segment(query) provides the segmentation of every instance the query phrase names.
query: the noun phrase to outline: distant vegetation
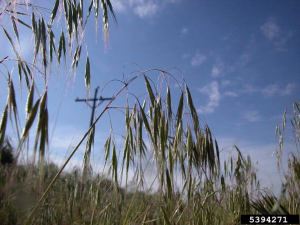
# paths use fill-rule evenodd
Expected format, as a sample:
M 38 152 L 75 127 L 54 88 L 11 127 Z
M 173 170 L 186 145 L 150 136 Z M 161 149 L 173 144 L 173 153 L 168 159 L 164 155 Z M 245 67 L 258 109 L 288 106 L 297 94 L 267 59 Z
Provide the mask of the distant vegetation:
M 108 13 L 115 17 L 112 6 L 108 0 L 93 1 L 83 9 L 83 1 L 67 0 L 56 0 L 50 18 L 46 18 L 45 8 L 20 1 L 2 1 L 0 16 L 10 18 L 11 28 L 6 24 L 1 26 L 16 55 L 8 56 L 0 60 L 8 85 L 8 100 L 1 119 L 0 130 L 0 218 L 1 224 L 231 224 L 240 224 L 240 214 L 299 214 L 300 160 L 298 149 L 300 138 L 300 115 L 299 104 L 295 103 L 291 121 L 295 136 L 296 152 L 289 154 L 288 169 L 285 173 L 285 182 L 280 196 L 275 196 L 271 190 L 261 189 L 250 157 L 245 157 L 237 146 L 233 147 L 235 153 L 222 163 L 218 144 L 207 124 L 200 122 L 189 90 L 184 80 L 177 81 L 168 71 L 156 70 L 141 71 L 138 75 L 120 80 L 123 86 L 95 119 L 92 125 L 61 168 L 46 160 L 45 154 L 48 147 L 48 113 L 47 102 L 48 96 L 47 89 L 52 69 L 52 64 L 56 63 L 58 69 L 63 61 L 71 69 L 70 80 L 76 71 L 82 52 L 87 49 L 83 40 L 84 32 L 90 13 L 94 10 L 97 21 L 100 5 L 102 8 L 104 33 L 108 32 Z M 94 174 L 91 169 L 90 157 L 96 131 L 95 124 L 101 119 L 103 114 L 113 110 L 121 110 L 125 115 L 125 130 L 122 149 L 117 147 L 112 128 L 105 143 L 103 153 L 106 173 Z M 19 81 L 27 83 L 23 93 L 28 92 L 26 108 L 26 120 L 24 128 L 20 126 L 16 96 L 14 86 L 15 81 L 7 68 L 11 66 L 11 62 L 16 62 Z M 19 43 L 20 26 L 32 30 L 34 38 L 34 53 L 32 62 L 24 61 L 11 35 L 13 34 Z M 82 168 L 67 172 L 64 168 L 85 139 L 87 139 Z M 146 96 L 144 100 L 130 92 L 130 85 L 138 79 L 144 79 Z M 286 127 L 286 111 L 282 126 L 276 128 L 280 142 L 277 154 L 279 169 L 283 149 L 284 131 Z M 153 181 L 159 184 L 158 190 L 147 185 L 145 172 L 150 163 L 157 175 Z M 10 118 L 17 136 L 18 143 L 11 143 L 6 137 L 7 122 Z M 66 19 L 61 31 L 51 28 L 58 13 Z M 178 83 L 179 101 L 175 103 L 171 93 L 170 80 Z M 90 85 L 90 63 L 86 52 L 86 63 L 85 82 L 88 92 Z M 29 133 L 34 122 L 37 124 L 33 149 L 29 149 Z M 127 95 L 127 101 L 123 106 L 115 107 L 110 104 L 122 94 Z M 32 158 L 28 164 L 20 164 L 20 156 L 30 151 Z M 150 71 L 157 71 L 159 80 L 156 85 L 148 75 Z M 38 91 L 36 79 L 44 79 L 43 93 Z M 135 174 L 129 189 L 128 175 L 131 169 Z M 125 181 L 125 185 L 121 186 L 121 181 Z M 37 93 L 37 101 L 33 99 Z
M 13 155 L 13 147 L 12 147 L 10 142 L 7 138 L 2 145 L 0 151 L 0 159 L 1 165 L 8 165 L 12 164 L 14 160 Z

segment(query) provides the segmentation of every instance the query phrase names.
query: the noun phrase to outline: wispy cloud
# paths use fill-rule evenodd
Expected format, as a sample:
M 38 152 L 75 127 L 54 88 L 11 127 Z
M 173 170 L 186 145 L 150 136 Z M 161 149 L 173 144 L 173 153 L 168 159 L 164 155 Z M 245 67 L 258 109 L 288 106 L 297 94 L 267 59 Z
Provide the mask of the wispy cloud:
M 179 0 L 121 0 L 113 0 L 113 5 L 117 7 L 116 9 L 121 12 L 128 10 L 126 9 L 131 9 L 137 15 L 141 18 L 151 18 L 155 16 L 158 12 L 163 10 L 168 4 L 173 4 L 181 1 Z
M 248 110 L 250 111 L 246 111 L 242 113 L 242 118 L 248 122 L 256 122 L 260 120 L 261 118 L 260 113 L 256 110 Z
M 186 53 L 181 56 L 183 57 L 181 58 L 186 59 L 190 57 L 190 54 Z
M 255 45 L 256 41 L 255 40 L 255 36 L 252 34 L 249 40 L 244 47 L 244 50 L 239 53 L 235 60 L 227 61 L 225 62 L 220 55 L 213 53 L 212 54 L 215 59 L 215 61 L 213 65 L 212 66 L 211 77 L 215 78 L 224 76 L 231 73 L 238 71 L 238 70 L 242 70 L 250 63 L 253 58 L 255 54 Z
M 277 24 L 275 18 L 271 17 L 267 20 L 268 21 L 261 26 L 261 30 L 263 34 L 268 40 L 272 41 L 273 44 L 276 50 L 279 51 L 285 52 L 289 50 L 287 48 L 286 46 L 289 39 L 293 37 L 293 31 L 288 31 L 283 29 L 278 25 Z
M 244 89 L 238 90 L 242 93 L 252 94 L 255 93 L 260 92 L 260 90 L 256 87 L 250 84 L 245 84 L 243 88 Z
M 191 65 L 194 66 L 200 66 L 207 58 L 205 55 L 198 53 L 192 58 L 191 63 Z
M 181 30 L 181 34 L 187 34 L 188 33 L 188 29 L 185 27 L 184 26 Z
M 267 87 L 259 88 L 252 85 L 245 85 L 243 89 L 238 92 L 251 94 L 256 93 L 261 93 L 265 98 L 269 98 L 277 95 L 282 96 L 291 95 L 296 87 L 297 84 L 292 84 L 288 83 L 285 87 L 280 87 L 276 84 L 272 84 L 265 86 Z
M 295 88 L 296 88 L 296 84 L 287 84 L 285 88 L 281 93 L 283 96 L 287 95 L 291 95 Z
M 234 71 L 243 69 L 250 63 L 254 56 L 256 51 L 255 43 L 256 43 L 254 34 L 253 36 L 252 34 L 251 37 L 249 41 L 245 46 L 245 48 L 244 50 L 239 56 L 236 60 L 234 64 L 228 69 L 230 72 L 234 72 Z
M 280 29 L 280 28 L 276 23 L 274 18 L 272 17 L 270 17 L 267 22 L 264 23 L 260 28 L 264 36 L 270 40 L 275 39 L 273 38 L 279 37 Z
M 122 12 L 126 11 L 127 8 L 126 7 L 124 3 L 124 0 L 111 0 L 112 2 L 113 7 L 114 11 L 119 12 L 117 13 Z
M 221 95 L 220 95 L 218 83 L 215 81 L 214 81 L 209 84 L 199 89 L 199 91 L 203 94 L 208 95 L 208 104 L 207 102 L 206 106 L 200 106 L 196 111 L 202 114 L 209 114 L 214 112 L 215 108 L 219 106 L 219 102 L 221 98 Z
M 224 76 L 229 73 L 231 73 L 235 71 L 236 69 L 236 65 L 232 66 L 224 62 L 220 56 L 218 55 L 214 55 L 213 53 L 215 60 L 215 61 L 212 66 L 211 75 L 211 77 L 216 78 Z
M 287 43 L 289 39 L 293 37 L 293 33 L 294 32 L 290 31 L 285 34 L 278 40 L 274 41 L 274 45 L 276 49 L 276 50 L 284 52 L 288 51 L 287 47 L 286 46 Z
M 159 8 L 158 4 L 155 3 L 150 1 L 148 2 L 146 2 L 142 1 L 142 3 L 137 5 L 138 6 L 134 7 L 134 13 L 138 15 L 141 18 L 147 17 L 151 17 L 155 15 L 158 12 Z
M 236 92 L 230 91 L 226 91 L 225 93 L 224 91 L 224 96 L 233 97 L 238 97 L 238 94 Z
M 225 66 L 224 62 L 220 61 L 219 61 L 215 64 L 214 64 L 212 69 L 211 76 L 215 78 L 218 77 L 223 73 Z
M 279 92 L 278 85 L 276 84 L 271 84 L 273 85 L 269 85 L 261 90 L 261 91 L 265 98 L 266 97 L 271 97 L 275 95 L 275 94 Z
M 239 67 L 243 67 L 247 65 L 250 61 L 252 57 L 252 55 L 249 51 L 245 51 L 240 57 L 238 63 L 237 63 Z
M 226 87 L 232 83 L 232 81 L 228 80 L 222 80 L 221 82 L 221 86 L 224 87 Z

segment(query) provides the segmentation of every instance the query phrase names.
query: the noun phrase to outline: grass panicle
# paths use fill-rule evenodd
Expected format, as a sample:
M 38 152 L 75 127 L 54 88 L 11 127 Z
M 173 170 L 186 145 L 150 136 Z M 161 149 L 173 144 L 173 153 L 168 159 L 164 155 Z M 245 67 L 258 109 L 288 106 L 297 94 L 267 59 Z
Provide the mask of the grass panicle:
M 225 160 L 219 148 L 217 140 L 207 124 L 200 122 L 191 93 L 184 79 L 178 80 L 171 74 L 164 70 L 152 69 L 141 71 L 127 80 L 123 77 L 122 86 L 93 121 L 91 125 L 59 168 L 46 157 L 49 149 L 49 117 L 48 101 L 52 96 L 48 92 L 53 67 L 59 68 L 64 64 L 66 71 L 70 71 L 66 80 L 75 79 L 76 70 L 81 66 L 82 55 L 86 56 L 84 80 L 88 96 L 91 84 L 91 70 L 87 44 L 84 40 L 86 26 L 92 11 L 95 11 L 96 29 L 100 16 L 106 42 L 108 36 L 110 16 L 117 22 L 113 6 L 110 0 L 92 0 L 85 6 L 84 0 L 53 0 L 53 9 L 49 10 L 26 1 L 3 1 L 0 15 L 9 19 L 11 23 L 1 25 L 4 36 L 13 49 L 13 53 L 1 59 L 0 63 L 5 69 L 8 90 L 7 101 L 2 114 L 0 128 L 0 221 L 4 224 L 198 224 L 239 224 L 241 214 L 299 214 L 300 162 L 299 154 L 300 130 L 300 103 L 294 103 L 292 113 L 288 110 L 284 111 L 282 125 L 275 128 L 279 139 L 279 149 L 277 153 L 278 169 L 282 168 L 283 147 L 289 124 L 291 125 L 297 150 L 288 155 L 288 170 L 284 172 L 284 183 L 281 194 L 277 196 L 270 190 L 261 189 L 254 165 L 249 156 L 245 157 L 240 149 L 234 145 L 231 152 Z M 97 134 L 96 127 L 105 113 L 109 114 L 110 130 L 101 152 L 102 160 L 96 162 L 103 166 L 100 171 L 94 171 L 91 162 L 92 156 L 91 152 Z M 34 42 L 32 47 L 33 53 L 31 62 L 24 60 L 18 46 L 22 37 L 22 26 L 31 29 Z M 26 83 L 28 94 L 25 108 L 26 114 L 24 127 L 21 126 L 18 113 L 19 99 L 14 86 L 18 80 L 21 91 L 22 83 Z M 122 112 L 124 116 L 124 134 L 119 141 L 113 129 L 113 119 L 110 115 L 112 111 Z M 86 138 L 86 144 L 82 168 L 65 169 Z M 22 154 L 29 145 L 29 135 L 35 122 L 36 127 L 32 150 L 26 153 L 33 158 L 24 164 Z M 130 92 L 131 87 L 138 79 L 145 83 L 145 95 L 137 96 Z M 17 137 L 16 149 L 7 140 L 7 120 L 10 120 Z M 17 77 L 8 69 L 16 61 Z M 122 105 L 115 106 L 116 100 L 125 96 L 127 101 L 119 101 Z M 158 83 L 153 82 L 153 72 L 158 72 Z M 178 84 L 180 89 L 171 90 L 172 82 Z M 12 32 L 18 42 L 14 43 Z M 176 90 L 179 98 L 174 97 Z M 98 13 L 102 9 L 102 18 Z M 287 122 L 287 118 L 291 118 L 291 123 Z

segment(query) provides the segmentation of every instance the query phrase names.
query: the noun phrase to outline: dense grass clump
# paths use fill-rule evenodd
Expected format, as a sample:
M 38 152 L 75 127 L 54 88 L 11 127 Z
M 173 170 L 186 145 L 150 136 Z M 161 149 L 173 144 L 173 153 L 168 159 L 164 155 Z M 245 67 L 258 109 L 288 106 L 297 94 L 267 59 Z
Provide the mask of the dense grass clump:
M 2 145 L 0 149 L 0 159 L 1 165 L 7 165 L 12 164 L 14 160 L 13 155 L 13 149 L 9 140 L 7 138 L 4 143 Z
M 296 174 L 298 172 L 297 161 L 291 161 L 291 166 L 286 174 L 286 182 L 280 196 L 275 196 L 270 190 L 260 189 L 256 176 L 256 171 L 251 165 L 251 158 L 244 158 L 240 150 L 236 146 L 237 157 L 231 156 L 223 164 L 220 175 L 216 172 L 211 176 L 205 176 L 197 181 L 197 173 L 190 172 L 190 179 L 183 186 L 172 184 L 169 188 L 167 175 L 162 182 L 166 182 L 166 186 L 162 185 L 155 191 L 143 188 L 136 188 L 140 185 L 136 182 L 133 188 L 121 187 L 118 180 L 114 180 L 114 176 L 95 174 L 91 174 L 88 179 L 82 179 L 82 168 L 75 168 L 71 171 L 63 172 L 57 180 L 30 219 L 30 224 L 225 224 L 240 224 L 240 214 L 299 214 L 299 204 L 297 200 L 299 184 L 299 180 Z M 54 164 L 50 163 L 45 165 L 42 187 L 41 188 L 39 167 L 30 165 L 1 165 L 0 170 L 1 174 L 0 193 L 0 217 L 2 224 L 22 224 L 27 219 L 30 212 L 39 200 L 45 187 L 49 185 L 60 169 Z M 292 160 L 297 160 L 293 155 Z
M 34 5 L 27 1 L 13 0 L 0 2 L 1 8 L 0 17 L 7 17 L 11 24 L 11 28 L 1 24 L 2 31 L 13 50 L 13 54 L 0 59 L 1 68 L 5 68 L 1 73 L 7 81 L 8 92 L 7 101 L 2 114 L 0 125 L 0 224 L 173 224 L 239 224 L 241 214 L 289 214 L 299 214 L 300 161 L 299 152 L 291 153 L 289 160 L 281 195 L 276 197 L 270 190 L 261 190 L 250 156 L 245 158 L 237 146 L 233 147 L 234 153 L 222 162 L 217 141 L 207 124 L 200 121 L 189 89 L 183 77 L 177 78 L 167 70 L 152 69 L 136 71 L 118 80 L 111 81 L 104 88 L 115 82 L 122 85 L 104 108 L 94 119 L 90 127 L 60 168 L 46 158 L 49 147 L 49 120 L 48 99 L 52 97 L 48 92 L 53 68 L 58 74 L 63 62 L 68 81 L 74 80 L 83 51 L 86 57 L 84 80 L 88 95 L 90 89 L 91 75 L 87 44 L 84 40 L 85 29 L 92 10 L 95 12 L 96 28 L 101 7 L 104 33 L 106 39 L 108 35 L 109 12 L 116 19 L 110 0 L 90 1 L 87 7 L 83 7 L 84 1 L 68 0 L 56 0 L 50 15 L 43 5 Z M 111 111 L 121 111 L 124 119 L 124 131 L 121 148 L 117 143 L 112 125 L 108 133 L 102 153 L 104 159 L 100 163 L 104 167 L 102 173 L 93 173 L 90 161 L 98 121 L 102 119 L 105 113 L 110 115 Z M 34 42 L 31 63 L 22 58 L 19 36 L 23 28 L 31 30 Z M 86 144 L 82 167 L 68 172 L 64 169 L 86 138 Z M 19 82 L 22 93 L 27 94 L 25 123 L 22 128 L 18 112 L 18 99 L 15 90 L 15 82 Z M 297 148 L 300 138 L 299 103 L 294 105 L 292 124 Z M 278 167 L 280 167 L 286 118 L 284 113 L 283 127 L 275 129 L 279 135 Z M 16 135 L 16 149 L 5 139 L 8 121 L 11 120 L 12 129 Z M 130 92 L 130 86 L 139 80 L 146 86 L 141 96 Z M 146 174 L 150 166 L 155 176 L 150 182 Z M 10 73 L 13 62 L 16 63 L 17 79 Z M 178 98 L 173 98 L 171 87 L 175 85 Z M 25 155 L 32 157 L 24 164 L 20 158 Z M 31 130 L 35 130 L 33 142 L 28 139 Z M 148 74 L 156 72 L 157 83 L 153 83 L 153 78 Z M 114 105 L 115 101 L 125 96 L 121 105 Z M 52 25 L 57 19 L 60 29 Z M 15 47 L 18 42 L 20 48 Z M 133 179 L 129 174 L 134 174 Z
M 31 224 L 122 224 L 126 220 L 126 224 L 141 224 L 145 223 L 158 224 L 163 224 L 168 221 L 172 224 L 232 224 L 238 223 L 240 214 L 251 213 L 255 211 L 250 204 L 250 197 L 248 192 L 239 187 L 234 188 L 226 186 L 224 190 L 220 189 L 215 191 L 209 182 L 206 182 L 203 187 L 195 187 L 189 201 L 179 191 L 174 193 L 170 196 L 159 191 L 150 193 L 143 191 L 126 192 L 125 188 L 120 187 L 116 189 L 116 184 L 111 180 L 101 176 L 95 176 L 83 184 L 79 175 L 79 170 L 74 169 L 73 171 L 62 174 L 39 208 L 31 219 Z M 30 166 L 22 166 L 16 165 L 14 175 L 7 168 L 1 167 L 2 180 L 1 185 L 1 194 L 0 217 L 3 224 L 22 224 L 28 214 L 37 201 L 40 195 L 39 178 L 37 169 Z M 58 169 L 54 164 L 46 165 L 47 172 L 44 178 L 45 184 L 49 183 Z

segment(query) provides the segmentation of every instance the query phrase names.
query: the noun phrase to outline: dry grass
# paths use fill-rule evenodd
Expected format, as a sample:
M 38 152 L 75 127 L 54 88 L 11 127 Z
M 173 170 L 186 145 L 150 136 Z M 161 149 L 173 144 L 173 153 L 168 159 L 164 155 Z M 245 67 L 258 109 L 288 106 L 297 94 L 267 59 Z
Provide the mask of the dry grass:
M 280 196 L 276 197 L 272 192 L 261 192 L 250 157 L 245 158 L 240 150 L 234 146 L 238 157 L 230 156 L 227 161 L 221 164 L 219 146 L 208 125 L 200 122 L 188 86 L 182 79 L 183 86 L 167 71 L 155 69 L 144 71 L 129 79 L 124 78 L 120 81 L 123 86 L 95 119 L 92 125 L 79 142 L 61 168 L 44 160 L 48 144 L 48 116 L 47 99 L 49 98 L 47 89 L 55 59 L 58 69 L 62 62 L 71 69 L 69 80 L 75 77 L 82 50 L 87 52 L 87 47 L 83 41 L 84 31 L 92 9 L 96 10 L 95 16 L 98 20 L 99 2 L 102 8 L 104 32 L 108 33 L 108 12 L 115 18 L 112 6 L 108 0 L 92 1 L 87 10 L 83 11 L 83 1 L 62 1 L 56 0 L 50 17 L 46 19 L 43 7 L 31 5 L 30 3 L 17 1 L 2 2 L 3 9 L 0 15 L 11 18 L 13 33 L 19 43 L 19 29 L 16 23 L 32 30 L 34 38 L 34 47 L 33 64 L 24 60 L 18 51 L 7 27 L 1 26 L 16 55 L 1 59 L 0 64 L 7 66 L 13 61 L 17 63 L 19 79 L 25 80 L 28 93 L 26 108 L 26 122 L 24 127 L 20 126 L 13 76 L 8 71 L 6 77 L 8 84 L 8 100 L 2 115 L 0 127 L 0 137 L 1 157 L 4 149 L 10 148 L 5 139 L 7 120 L 11 120 L 18 137 L 17 147 L 13 163 L 0 166 L 0 220 L 2 224 L 239 224 L 241 214 L 272 213 L 284 213 L 299 214 L 300 159 L 299 154 L 291 154 L 289 161 L 289 170 L 285 177 L 286 182 Z M 93 174 L 90 169 L 91 149 L 96 131 L 95 126 L 104 114 L 114 110 L 122 111 L 125 116 L 124 147 L 118 148 L 112 131 L 104 145 L 105 169 L 109 174 Z M 83 161 L 83 167 L 70 172 L 64 172 L 65 167 L 87 137 L 86 150 Z M 28 135 L 35 121 L 37 125 L 31 163 L 26 165 L 18 163 L 21 152 L 27 151 Z M 142 79 L 145 83 L 146 98 L 142 99 L 129 92 L 131 83 Z M 146 179 L 145 172 L 150 163 L 154 168 L 158 189 L 154 191 L 145 184 Z M 299 142 L 299 104 L 295 104 L 292 123 L 295 134 L 296 149 Z M 60 9 L 65 18 L 62 32 L 51 28 Z M 180 97 L 177 103 L 172 98 L 169 80 L 178 83 Z M 88 94 L 90 85 L 90 67 L 88 56 L 86 59 L 85 82 Z M 277 129 L 280 141 L 279 160 L 281 156 L 284 132 L 286 125 L 285 113 L 283 127 Z M 134 168 L 135 188 L 130 191 L 127 185 L 130 168 Z M 117 107 L 111 105 L 120 95 L 127 96 L 126 104 Z M 41 93 L 36 84 L 36 74 L 41 74 L 44 82 Z M 150 71 L 158 72 L 158 85 L 154 83 L 148 75 Z M 38 95 L 37 99 L 34 103 L 34 95 Z M 125 179 L 125 186 L 120 185 Z

